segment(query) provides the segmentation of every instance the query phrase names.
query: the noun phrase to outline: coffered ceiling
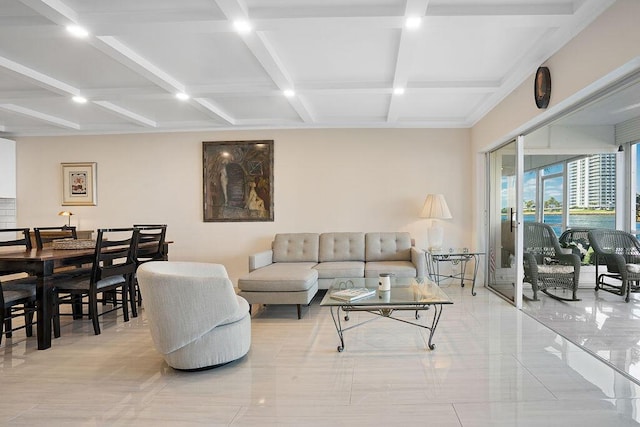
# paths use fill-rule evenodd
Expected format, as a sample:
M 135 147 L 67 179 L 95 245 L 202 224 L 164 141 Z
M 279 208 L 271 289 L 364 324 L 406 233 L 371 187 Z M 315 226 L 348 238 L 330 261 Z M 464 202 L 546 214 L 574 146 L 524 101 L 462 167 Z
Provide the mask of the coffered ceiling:
M 0 136 L 52 135 L 260 128 L 371 127 L 470 127 L 534 72 L 536 68 L 612 4 L 610 0 L 0 0 Z M 89 31 L 85 38 L 73 37 L 67 26 L 78 25 Z M 420 18 L 416 29 L 407 28 L 407 18 Z M 249 25 L 249 32 L 238 31 L 237 24 Z M 187 100 L 176 99 L 177 92 L 189 95 Z M 75 103 L 72 97 L 83 97 L 86 103 Z

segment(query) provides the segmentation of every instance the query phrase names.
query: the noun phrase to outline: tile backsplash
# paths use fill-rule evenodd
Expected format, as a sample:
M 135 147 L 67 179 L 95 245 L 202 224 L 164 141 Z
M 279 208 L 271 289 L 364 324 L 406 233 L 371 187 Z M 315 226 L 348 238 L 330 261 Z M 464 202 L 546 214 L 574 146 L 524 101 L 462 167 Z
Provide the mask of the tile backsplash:
M 15 228 L 17 220 L 16 217 L 16 199 L 10 198 L 0 198 L 0 228 Z

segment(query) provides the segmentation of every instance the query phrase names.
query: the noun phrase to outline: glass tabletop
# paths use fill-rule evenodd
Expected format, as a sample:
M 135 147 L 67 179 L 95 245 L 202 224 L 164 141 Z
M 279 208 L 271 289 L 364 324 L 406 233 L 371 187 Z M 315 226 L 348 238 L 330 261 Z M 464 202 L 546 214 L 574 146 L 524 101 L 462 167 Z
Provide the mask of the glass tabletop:
M 450 248 L 448 249 L 430 249 L 426 251 L 429 255 L 436 256 L 460 256 L 462 255 L 467 256 L 480 255 L 484 255 L 484 251 L 471 250 L 467 248 Z
M 391 291 L 378 291 L 378 278 L 336 278 L 320 303 L 321 306 L 387 306 L 447 304 L 453 303 L 447 294 L 443 291 L 432 281 L 426 278 L 399 278 L 393 277 L 391 281 Z M 365 288 L 375 290 L 374 295 L 348 302 L 343 300 L 336 299 L 331 296 L 333 292 L 352 288 Z

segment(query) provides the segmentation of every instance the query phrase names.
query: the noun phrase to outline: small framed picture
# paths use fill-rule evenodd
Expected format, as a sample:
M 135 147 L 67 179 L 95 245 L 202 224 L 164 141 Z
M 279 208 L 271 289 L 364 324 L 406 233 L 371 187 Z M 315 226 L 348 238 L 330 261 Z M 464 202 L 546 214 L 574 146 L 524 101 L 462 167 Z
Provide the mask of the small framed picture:
M 97 204 L 96 193 L 97 184 L 96 177 L 97 164 L 94 162 L 89 163 L 62 163 L 63 187 L 63 191 L 62 206 L 94 206 Z

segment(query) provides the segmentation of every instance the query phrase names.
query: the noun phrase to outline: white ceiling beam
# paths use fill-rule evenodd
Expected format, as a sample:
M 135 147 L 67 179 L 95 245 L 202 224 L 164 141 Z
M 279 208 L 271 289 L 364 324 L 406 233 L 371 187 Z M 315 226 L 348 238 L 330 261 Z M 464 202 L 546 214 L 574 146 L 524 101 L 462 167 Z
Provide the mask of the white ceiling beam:
M 420 28 L 412 29 L 402 28 L 397 55 L 392 89 L 399 88 L 406 89 L 418 41 L 420 40 Z M 405 18 L 412 17 L 417 17 L 422 19 L 428 7 L 429 0 L 407 0 L 405 11 Z M 397 121 L 399 114 L 399 108 L 403 95 L 391 94 L 387 118 L 388 123 Z M 423 21 L 420 26 L 424 25 Z
M 154 121 L 141 115 L 116 105 L 110 102 L 104 101 L 93 101 L 93 104 L 97 105 L 110 112 L 120 117 L 135 123 L 148 127 L 153 128 L 157 128 L 157 123 Z
M 5 90 L 0 90 L 0 99 L 5 103 L 14 103 L 30 99 L 36 99 L 40 100 L 47 99 L 54 99 L 59 98 L 59 95 L 54 93 L 50 90 L 43 89 Z
M 132 49 L 125 45 L 114 37 L 110 36 L 100 36 L 93 39 L 93 45 L 101 51 L 132 70 L 141 76 L 167 91 L 173 94 L 180 92 L 188 93 L 186 86 L 175 78 L 140 55 Z M 228 123 L 232 122 L 227 114 L 223 112 L 218 108 L 211 109 L 207 105 L 197 101 L 195 102 L 190 101 L 195 108 L 211 117 L 215 119 L 220 119 Z
M 77 13 L 60 0 L 18 0 L 22 3 L 46 18 L 59 25 L 79 24 Z
M 228 114 L 220 107 L 216 104 L 209 100 L 202 98 L 195 98 L 194 100 L 197 104 L 196 108 L 200 108 L 201 111 L 212 113 L 216 117 L 221 119 L 228 124 L 235 125 L 235 119 Z
M 0 68 L 2 68 L 16 74 L 21 78 L 41 87 L 56 93 L 63 95 L 69 95 L 73 96 L 80 95 L 81 91 L 79 89 L 58 80 L 52 77 L 39 72 L 16 62 L 4 57 L 0 57 Z
M 0 104 L 0 109 L 1 109 L 32 118 L 41 121 L 49 123 L 54 125 L 60 127 L 77 130 L 80 130 L 80 125 L 64 119 L 43 113 L 27 108 L 23 107 L 13 104 Z
M 110 36 L 99 36 L 90 41 L 92 45 L 115 60 L 131 69 L 141 76 L 157 85 L 170 93 L 182 92 L 186 92 L 185 85 L 146 59 L 114 37 Z
M 469 1 L 465 4 L 449 4 L 445 3 L 430 5 L 427 11 L 427 16 L 445 16 L 449 17 L 458 16 L 481 16 L 492 15 L 496 16 L 503 15 L 511 16 L 516 15 L 572 15 L 575 13 L 573 2 L 561 1 L 558 1 L 545 4 L 530 2 L 511 3 L 475 4 Z
M 241 36 L 243 40 L 249 49 L 256 58 L 279 89 L 283 91 L 288 89 L 295 90 L 295 85 L 286 68 L 264 33 L 257 31 L 253 31 L 249 33 Z M 215 0 L 218 6 L 230 22 L 239 19 L 249 19 L 246 7 L 242 1 L 238 0 Z M 289 98 L 288 99 L 291 105 L 304 122 L 313 122 L 313 118 L 304 102 L 299 95 Z

